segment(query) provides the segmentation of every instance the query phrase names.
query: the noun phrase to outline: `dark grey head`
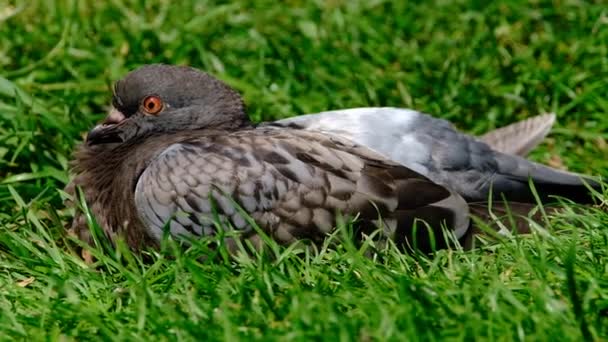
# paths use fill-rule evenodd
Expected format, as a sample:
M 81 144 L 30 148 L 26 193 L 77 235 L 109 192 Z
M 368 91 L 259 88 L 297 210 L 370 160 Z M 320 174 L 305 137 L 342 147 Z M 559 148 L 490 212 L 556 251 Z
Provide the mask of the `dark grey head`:
M 190 67 L 154 64 L 141 67 L 131 72 L 115 84 L 115 91 L 112 102 L 113 106 L 105 121 L 95 127 L 87 135 L 87 145 L 127 142 L 150 135 L 208 128 L 223 129 L 234 129 L 249 125 L 243 102 L 239 94 L 227 85 L 207 74 Z

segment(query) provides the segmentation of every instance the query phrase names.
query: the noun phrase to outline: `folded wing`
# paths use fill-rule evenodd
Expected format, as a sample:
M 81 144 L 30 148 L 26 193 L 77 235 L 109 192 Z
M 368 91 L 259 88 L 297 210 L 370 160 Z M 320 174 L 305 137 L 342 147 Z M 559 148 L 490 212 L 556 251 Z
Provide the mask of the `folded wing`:
M 334 228 L 338 214 L 356 216 L 361 228 L 368 229 L 382 217 L 382 226 L 386 234 L 396 238 L 400 242 L 414 238 L 412 228 L 416 219 L 425 220 L 435 232 L 441 232 L 442 226 L 450 227 L 457 238 L 463 235 L 469 227 L 468 206 L 460 196 L 431 181 L 410 169 L 390 161 L 366 148 L 354 145 L 350 141 L 313 132 L 287 129 L 279 130 L 261 128 L 239 132 L 210 134 L 173 145 L 153 160 L 140 177 L 135 190 L 135 200 L 139 215 L 152 236 L 159 240 L 165 226 L 175 235 L 198 236 L 216 234 L 213 216 L 214 209 L 225 224 L 241 232 L 243 237 L 257 243 L 260 239 L 235 204 L 239 206 L 259 224 L 262 229 L 280 243 L 290 243 L 303 238 L 320 242 Z M 426 236 L 416 234 L 416 239 L 429 240 Z

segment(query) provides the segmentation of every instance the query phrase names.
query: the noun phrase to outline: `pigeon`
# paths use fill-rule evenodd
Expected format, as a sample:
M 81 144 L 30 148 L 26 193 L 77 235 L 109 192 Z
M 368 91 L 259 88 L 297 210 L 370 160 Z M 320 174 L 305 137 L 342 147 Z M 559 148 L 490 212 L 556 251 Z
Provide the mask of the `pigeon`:
M 74 196 L 79 187 L 91 212 L 111 242 L 122 237 L 133 250 L 157 247 L 166 232 L 176 237 L 229 236 L 224 239 L 230 251 L 237 251 L 239 243 L 247 242 L 260 249 L 263 245 L 262 232 L 284 246 L 301 240 L 319 244 L 333 231 L 337 220 L 345 216 L 355 219 L 358 236 L 378 231 L 401 246 L 409 246 L 424 251 L 447 246 L 451 240 L 470 240 L 472 225 L 471 215 L 493 192 L 516 202 L 530 203 L 534 199 L 528 185 L 529 178 L 541 190 L 543 200 L 554 194 L 585 200 L 589 198 L 586 185 L 599 186 L 594 180 L 534 163 L 519 156 L 494 150 L 481 139 L 459 133 L 446 121 L 413 112 L 393 117 L 373 110 L 357 119 L 370 121 L 355 124 L 356 110 L 332 112 L 255 125 L 249 120 L 241 96 L 226 84 L 206 73 L 190 67 L 153 64 L 134 69 L 115 84 L 111 110 L 105 120 L 90 130 L 84 143 L 80 145 L 71 164 L 73 179 L 65 190 Z M 70 230 L 83 241 L 93 243 L 84 212 L 77 211 Z M 389 117 L 400 124 L 398 131 L 379 122 Z M 499 131 L 488 140 L 502 141 L 505 135 Z M 523 154 L 537 142 L 513 150 Z M 382 113 L 395 113 L 400 110 L 389 110 Z

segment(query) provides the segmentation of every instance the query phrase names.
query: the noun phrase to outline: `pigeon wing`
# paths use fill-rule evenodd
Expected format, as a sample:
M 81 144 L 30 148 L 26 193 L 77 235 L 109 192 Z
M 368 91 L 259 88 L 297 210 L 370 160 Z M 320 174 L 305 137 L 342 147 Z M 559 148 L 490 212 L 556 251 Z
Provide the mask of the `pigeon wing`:
M 462 198 L 409 169 L 388 160 L 366 148 L 355 145 L 350 141 L 313 132 L 287 129 L 260 129 L 220 134 L 211 134 L 172 145 L 152 161 L 139 178 L 135 191 L 135 202 L 140 217 L 153 237 L 160 239 L 164 228 L 168 227 L 172 235 L 198 236 L 215 234 L 213 210 L 224 223 L 239 231 L 255 244 L 261 240 L 235 205 L 239 206 L 258 223 L 264 232 L 283 245 L 304 238 L 319 241 L 332 231 L 337 214 L 357 216 L 357 222 L 370 223 L 382 217 L 387 233 L 398 236 L 400 241 L 412 236 L 411 227 L 416 218 L 426 221 L 436 230 L 442 225 L 452 228 L 457 238 L 463 235 L 469 227 L 468 206 Z

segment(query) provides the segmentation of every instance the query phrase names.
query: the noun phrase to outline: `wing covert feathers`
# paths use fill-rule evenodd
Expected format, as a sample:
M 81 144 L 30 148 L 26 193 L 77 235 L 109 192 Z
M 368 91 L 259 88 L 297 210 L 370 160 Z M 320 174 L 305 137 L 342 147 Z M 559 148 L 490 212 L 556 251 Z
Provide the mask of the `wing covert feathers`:
M 167 223 L 172 234 L 201 236 L 216 234 L 211 208 L 215 207 L 222 221 L 256 243 L 260 239 L 235 205 L 241 206 L 260 226 L 265 232 L 280 243 L 287 244 L 303 238 L 320 242 L 335 226 L 337 214 L 358 214 L 357 220 L 363 226 L 381 217 L 388 223 L 382 228 L 390 235 L 395 234 L 411 240 L 411 225 L 414 219 L 425 219 L 436 230 L 440 226 L 453 227 L 457 237 L 461 237 L 469 226 L 467 203 L 458 195 L 407 168 L 387 160 L 369 149 L 358 146 L 346 140 L 317 133 L 297 130 L 256 129 L 225 134 L 211 134 L 172 145 L 152 161 L 140 177 L 135 190 L 135 202 L 140 217 L 152 236 L 159 240 L 163 228 Z

